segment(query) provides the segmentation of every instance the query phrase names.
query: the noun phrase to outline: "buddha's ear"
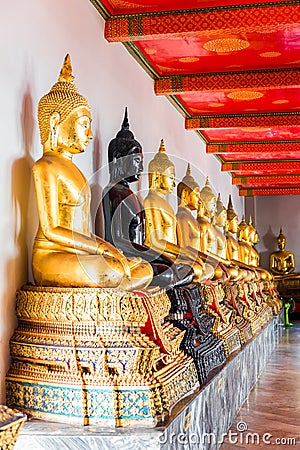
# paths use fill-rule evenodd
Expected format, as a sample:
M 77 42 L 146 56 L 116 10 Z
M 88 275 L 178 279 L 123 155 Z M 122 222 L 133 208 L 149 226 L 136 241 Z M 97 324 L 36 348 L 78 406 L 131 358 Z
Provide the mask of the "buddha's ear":
M 50 128 L 51 130 L 56 129 L 59 123 L 60 119 L 60 115 L 56 110 L 55 112 L 51 114 L 50 119 Z

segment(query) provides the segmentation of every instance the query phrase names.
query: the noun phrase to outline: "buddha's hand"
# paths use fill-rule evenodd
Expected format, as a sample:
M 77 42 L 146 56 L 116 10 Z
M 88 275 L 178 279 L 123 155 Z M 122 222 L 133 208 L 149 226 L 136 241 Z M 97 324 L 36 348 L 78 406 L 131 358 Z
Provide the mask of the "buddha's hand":
M 100 255 L 105 256 L 103 257 L 108 256 L 115 259 L 121 263 L 124 271 L 124 276 L 129 279 L 131 279 L 131 270 L 127 259 L 121 250 L 119 250 L 112 245 L 107 242 L 102 242 L 98 241 L 97 244 L 97 254 Z
M 120 252 L 121 256 L 119 259 L 123 267 L 124 271 L 124 276 L 128 279 L 130 280 L 131 278 L 131 269 L 129 263 L 127 259 L 123 254 L 124 253 Z

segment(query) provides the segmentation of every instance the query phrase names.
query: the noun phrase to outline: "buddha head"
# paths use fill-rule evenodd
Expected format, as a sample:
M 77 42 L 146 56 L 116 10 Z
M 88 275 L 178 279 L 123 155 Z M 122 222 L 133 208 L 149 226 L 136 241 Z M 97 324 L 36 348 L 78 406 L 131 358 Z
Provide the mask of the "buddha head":
M 213 218 L 215 214 L 216 208 L 216 197 L 211 188 L 210 185 L 208 177 L 207 176 L 205 186 L 201 189 L 200 194 L 201 198 L 203 201 L 206 207 L 206 214 L 209 219 Z
M 178 204 L 182 203 L 187 206 L 190 210 L 198 210 L 199 206 L 200 198 L 200 189 L 198 183 L 194 179 L 191 174 L 190 164 L 188 163 L 186 174 L 180 183 L 178 184 L 177 189 Z
M 115 138 L 110 141 L 108 148 L 108 155 L 110 178 L 111 181 L 118 182 L 123 181 L 129 183 L 138 181 L 143 170 L 143 159 L 142 146 L 134 137 L 134 135 L 129 128 L 128 115 L 126 106 L 123 122 L 120 130 L 117 134 Z
M 175 186 L 175 167 L 168 157 L 166 151 L 163 139 L 162 138 L 160 145 L 159 150 L 149 164 L 148 169 L 149 188 L 158 190 L 165 194 L 170 194 L 173 190 Z
M 247 222 L 245 221 L 245 217 L 243 214 L 242 219 L 238 226 L 237 235 L 238 240 L 244 242 L 248 242 L 249 238 L 249 228 Z
M 217 199 L 216 206 L 216 210 L 214 218 L 214 224 L 219 227 L 223 227 L 223 229 L 226 225 L 227 216 L 227 212 L 226 208 L 221 200 L 220 194 L 219 192 Z
M 73 77 L 70 57 L 67 53 L 59 77 L 58 82 L 53 85 L 50 91 L 41 98 L 38 105 L 38 119 L 41 141 L 44 147 L 44 151 L 53 151 L 58 150 L 63 151 L 67 151 L 72 154 L 83 152 L 92 137 L 91 124 L 90 106 L 88 102 L 79 92 L 73 81 Z
M 277 238 L 278 247 L 280 251 L 284 251 L 286 246 L 286 238 L 283 232 L 282 227 L 280 228 L 280 232 Z
M 231 233 L 236 233 L 238 229 L 238 217 L 235 211 L 234 211 L 232 202 L 231 195 L 229 195 L 229 199 L 227 209 L 227 216 L 226 229 Z

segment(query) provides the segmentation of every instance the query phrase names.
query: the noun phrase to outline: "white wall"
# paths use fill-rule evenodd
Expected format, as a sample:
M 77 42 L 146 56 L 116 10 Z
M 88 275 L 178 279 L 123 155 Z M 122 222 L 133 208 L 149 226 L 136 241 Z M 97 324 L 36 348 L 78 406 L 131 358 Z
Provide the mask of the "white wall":
M 31 177 L 32 163 L 41 156 L 42 149 L 40 144 L 36 117 L 38 100 L 46 93 L 57 80 L 64 57 L 68 51 L 71 55 L 76 83 L 81 93 L 87 97 L 92 107 L 94 140 L 85 154 L 77 157 L 76 162 L 88 178 L 100 167 L 104 167 L 98 177 L 90 178 L 94 193 L 104 187 L 107 181 L 106 154 L 108 144 L 119 129 L 123 116 L 124 107 L 128 105 L 130 124 L 136 138 L 143 144 L 144 152 L 156 152 L 161 138 L 165 139 L 167 150 L 176 165 L 178 180 L 184 175 L 187 161 L 191 161 L 193 173 L 202 187 L 208 174 L 215 191 L 222 193 L 223 201 L 227 204 L 228 194 L 232 192 L 235 209 L 240 216 L 243 211 L 243 199 L 239 197 L 228 175 L 220 172 L 219 162 L 213 157 L 205 154 L 204 145 L 195 133 L 184 131 L 184 119 L 165 98 L 155 97 L 153 90 L 153 82 L 133 59 L 121 44 L 108 44 L 103 37 L 104 21 L 88 0 L 12 0 L 0 2 L 0 41 L 1 69 L 0 73 L 2 110 L 1 131 L 0 173 L 1 217 L 0 221 L 1 243 L 0 278 L 0 402 L 4 402 L 4 376 L 8 366 L 9 355 L 8 342 L 15 326 L 15 291 L 31 278 L 30 264 L 31 248 L 37 225 L 37 215 Z M 97 200 L 93 200 L 95 209 Z
M 295 271 L 300 271 L 300 245 L 299 241 L 300 229 L 300 196 L 283 196 L 275 197 L 271 196 L 269 197 L 256 197 L 255 202 L 255 224 L 260 236 L 260 242 L 257 248 L 261 255 L 261 265 L 266 268 L 269 268 L 269 257 L 270 253 L 277 250 L 277 239 L 281 225 L 287 240 L 286 249 L 295 253 Z

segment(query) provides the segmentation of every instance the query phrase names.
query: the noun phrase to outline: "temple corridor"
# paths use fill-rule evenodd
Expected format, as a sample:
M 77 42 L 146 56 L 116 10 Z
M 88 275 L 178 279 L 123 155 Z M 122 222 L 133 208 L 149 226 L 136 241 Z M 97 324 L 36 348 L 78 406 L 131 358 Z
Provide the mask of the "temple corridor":
M 277 449 L 300 448 L 300 320 L 291 320 L 295 327 L 284 329 L 280 343 L 269 360 L 263 373 L 258 382 L 251 392 L 248 399 L 243 406 L 228 433 L 221 450 L 256 449 L 267 449 L 272 445 Z

